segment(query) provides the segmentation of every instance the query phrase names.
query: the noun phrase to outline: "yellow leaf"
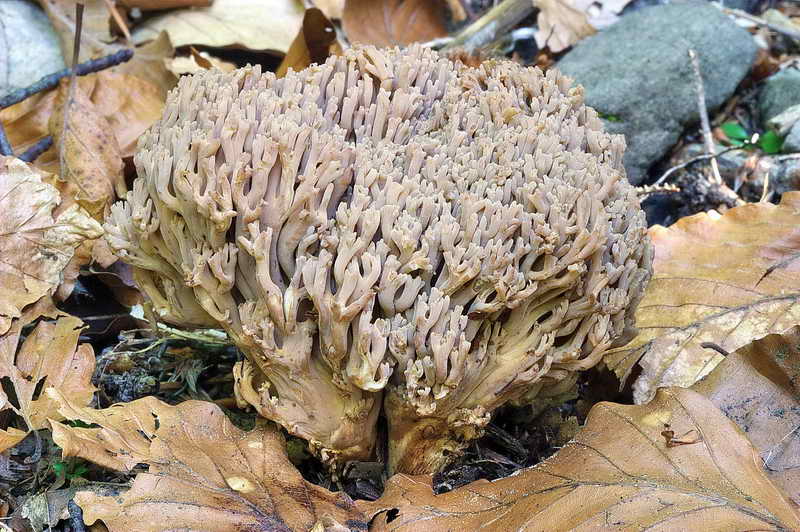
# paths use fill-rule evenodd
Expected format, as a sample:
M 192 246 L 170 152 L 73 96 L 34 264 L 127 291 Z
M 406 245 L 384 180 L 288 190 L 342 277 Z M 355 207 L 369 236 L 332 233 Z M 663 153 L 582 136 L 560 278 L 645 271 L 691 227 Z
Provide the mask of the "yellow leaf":
M 607 352 L 603 361 L 624 381 L 638 362 L 643 371 L 634 384 L 634 397 L 637 402 L 648 401 L 658 386 L 690 386 L 709 372 L 724 358 L 714 347 L 730 352 L 768 334 L 783 331 L 800 322 L 800 192 L 785 193 L 780 206 L 767 203 L 745 204 L 720 215 L 713 211 L 684 218 L 669 228 L 655 226 L 649 230 L 655 248 L 654 273 L 636 313 L 637 335 L 628 345 Z

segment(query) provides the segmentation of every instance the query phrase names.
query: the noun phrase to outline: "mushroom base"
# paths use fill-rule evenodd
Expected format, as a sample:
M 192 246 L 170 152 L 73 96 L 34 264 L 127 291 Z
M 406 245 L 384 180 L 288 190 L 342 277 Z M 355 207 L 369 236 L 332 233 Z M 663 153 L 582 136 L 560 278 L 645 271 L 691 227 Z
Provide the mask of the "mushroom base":
M 434 474 L 458 457 L 470 442 L 483 434 L 483 427 L 488 423 L 489 417 L 482 415 L 470 415 L 468 421 L 464 421 L 464 415 L 445 415 L 441 417 L 424 417 L 405 407 L 389 393 L 385 402 L 389 433 L 388 452 L 388 474 L 402 473 L 411 475 L 426 474 Z

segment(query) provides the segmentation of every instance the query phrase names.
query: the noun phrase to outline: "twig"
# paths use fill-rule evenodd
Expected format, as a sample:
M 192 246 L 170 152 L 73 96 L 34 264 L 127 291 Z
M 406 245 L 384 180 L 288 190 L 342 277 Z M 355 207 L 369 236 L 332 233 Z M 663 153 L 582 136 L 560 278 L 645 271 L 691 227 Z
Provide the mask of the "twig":
M 729 352 L 717 344 L 712 342 L 701 342 L 700 347 L 713 350 L 725 357 L 729 356 L 730 354 Z
M 0 99 L 0 109 L 8 107 L 26 99 L 34 94 L 47 90 L 56 86 L 61 79 L 72 74 L 73 68 L 66 68 L 52 74 L 45 76 L 30 86 L 20 89 L 8 94 Z M 113 54 L 103 57 L 78 64 L 74 69 L 75 75 L 82 76 L 103 70 L 128 61 L 133 57 L 134 53 L 132 49 L 123 49 Z
M 771 30 L 784 35 L 794 40 L 800 41 L 800 32 L 787 27 L 771 23 L 763 19 L 737 9 L 727 8 L 721 8 L 724 13 L 750 21 L 758 25 L 763 26 Z
M 79 2 L 76 5 L 76 26 L 74 39 L 73 58 L 73 63 L 70 76 L 70 83 L 68 91 L 68 97 L 62 110 L 63 116 L 63 121 L 61 135 L 61 140 L 59 148 L 59 169 L 61 181 L 66 181 L 64 174 L 66 167 L 64 156 L 64 149 L 67 132 L 69 128 L 69 110 L 73 103 L 77 84 L 76 69 L 80 52 L 83 13 L 84 5 Z
M 75 500 L 70 500 L 67 505 L 67 507 L 70 517 L 70 521 L 72 528 L 74 532 L 87 532 L 85 524 L 83 520 L 83 516 L 82 509 L 73 501 Z
M 710 126 L 705 98 L 705 93 L 699 61 L 696 51 L 690 48 L 688 52 L 695 77 L 695 87 L 697 95 L 697 103 L 706 150 L 708 154 L 715 153 L 714 144 Z M 716 158 L 711 158 L 712 173 L 715 184 L 719 185 L 723 184 Z
M 50 148 L 53 144 L 53 140 L 52 136 L 48 136 L 41 139 L 18 157 L 21 160 L 27 162 L 32 162 L 39 156 Z
M 488 11 L 481 17 L 455 34 L 448 40 L 438 40 L 433 43 L 439 45 L 444 50 L 461 47 L 470 51 L 481 48 L 495 41 L 499 35 L 503 35 L 533 11 L 534 7 L 532 0 L 505 0 Z
M 714 153 L 698 155 L 684 162 L 670 168 L 661 175 L 652 185 L 659 185 L 665 181 L 670 175 L 677 171 L 693 164 L 697 162 L 710 159 L 714 159 L 728 152 L 743 149 L 738 146 L 734 146 L 725 149 L 715 154 Z
M 7 156 L 14 156 L 13 149 L 7 137 L 4 129 L 1 122 L 0 124 L 0 155 Z

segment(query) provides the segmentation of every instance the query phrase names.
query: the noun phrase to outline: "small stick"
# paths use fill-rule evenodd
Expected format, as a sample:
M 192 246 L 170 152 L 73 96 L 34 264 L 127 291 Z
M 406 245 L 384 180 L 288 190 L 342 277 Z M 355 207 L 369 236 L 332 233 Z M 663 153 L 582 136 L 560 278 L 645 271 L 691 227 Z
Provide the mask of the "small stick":
M 82 509 L 73 501 L 75 500 L 70 500 L 67 506 L 68 511 L 70 518 L 71 525 L 74 532 L 87 532 L 86 526 L 83 520 L 83 516 Z
M 0 99 L 0 109 L 8 107 L 26 99 L 34 94 L 47 90 L 56 86 L 61 79 L 70 75 L 73 73 L 73 68 L 66 68 L 52 74 L 45 76 L 30 86 L 15 91 L 8 94 Z M 74 69 L 75 76 L 83 76 L 109 68 L 128 61 L 133 57 L 134 53 L 132 49 L 123 49 L 113 54 L 103 57 L 78 64 Z
M 14 156 L 13 149 L 8 139 L 4 129 L 1 122 L 0 124 L 0 155 L 7 156 Z
M 75 73 L 80 52 L 83 14 L 84 7 L 83 3 L 78 2 L 76 5 L 76 26 L 74 39 L 73 58 L 73 63 L 70 76 L 70 82 L 67 99 L 63 108 L 63 121 L 61 135 L 61 142 L 59 148 L 59 164 L 60 180 L 66 181 L 64 174 L 66 165 L 64 157 L 64 148 L 66 136 L 69 126 L 69 110 L 73 103 L 77 84 L 77 77 Z
M 53 140 L 52 136 L 48 136 L 41 139 L 18 157 L 21 160 L 27 162 L 32 162 L 53 145 Z
M 443 44 L 442 50 L 462 47 L 470 51 L 480 48 L 495 41 L 498 35 L 503 35 L 535 9 L 532 0 L 505 0 L 488 11 L 481 17 L 455 34 L 451 39 L 434 41 L 438 45 Z
M 659 185 L 669 177 L 670 175 L 679 170 L 697 162 L 709 159 L 713 159 L 731 151 L 743 149 L 738 146 L 734 146 L 725 149 L 715 154 L 714 153 L 698 155 L 684 162 L 670 168 L 661 175 L 652 185 Z
M 796 41 L 800 41 L 800 32 L 787 27 L 771 23 L 763 19 L 737 9 L 727 8 L 721 9 L 724 13 L 748 20 L 758 25 L 763 26 L 771 30 L 784 35 Z
M 695 77 L 695 87 L 697 94 L 697 102 L 703 135 L 706 147 L 707 154 L 713 154 L 715 150 L 706 106 L 704 86 L 702 78 L 698 56 L 694 49 L 689 49 L 688 53 L 690 58 Z M 722 185 L 722 180 L 716 158 L 711 158 L 711 165 L 715 184 Z

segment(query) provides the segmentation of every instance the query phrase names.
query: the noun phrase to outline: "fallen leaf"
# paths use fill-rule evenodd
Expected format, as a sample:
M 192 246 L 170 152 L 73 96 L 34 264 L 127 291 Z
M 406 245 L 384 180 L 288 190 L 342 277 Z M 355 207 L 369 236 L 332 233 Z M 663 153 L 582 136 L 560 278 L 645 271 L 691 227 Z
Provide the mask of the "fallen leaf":
M 642 372 L 633 385 L 635 402 L 645 402 L 659 386 L 690 386 L 711 371 L 724 357 L 706 344 L 731 352 L 770 333 L 780 332 L 800 322 L 800 192 L 790 192 L 783 195 L 781 204 L 753 203 L 734 208 L 721 215 L 713 211 L 683 218 L 669 228 L 654 226 L 649 231 L 655 248 L 654 273 L 636 313 L 637 336 L 625 346 L 611 350 L 605 355 L 604 362 L 624 382 L 638 361 Z
M 206 52 L 197 50 L 190 46 L 189 55 L 185 56 L 177 56 L 167 61 L 167 67 L 174 75 L 178 76 L 186 74 L 193 74 L 202 71 L 216 68 L 225 72 L 230 72 L 236 69 L 236 65 L 232 63 L 217 58 Z
M 218 48 L 232 46 L 242 47 L 249 50 L 270 51 L 285 53 L 301 26 L 304 9 L 302 3 L 297 0 L 274 0 L 267 2 L 260 0 L 215 0 L 211 7 L 174 10 L 149 19 L 139 26 L 133 33 L 134 42 L 139 43 L 155 39 L 162 30 L 167 32 L 174 46 L 200 45 Z
M 82 23 L 80 60 L 92 59 L 113 53 L 115 49 L 111 44 L 117 39 L 111 34 L 111 16 L 104 0 L 82 0 L 84 7 Z M 71 65 L 73 52 L 76 26 L 75 18 L 76 14 L 75 0 L 38 0 L 48 16 L 60 39 L 62 54 L 67 65 Z
M 144 463 L 150 467 L 147 472 L 138 473 L 130 490 L 116 497 L 98 495 L 92 492 L 79 492 L 75 499 L 83 510 L 84 520 L 90 524 L 101 519 L 111 532 L 146 532 L 170 529 L 214 531 L 251 530 L 289 531 L 298 530 L 367 530 L 367 524 L 346 493 L 334 493 L 305 481 L 286 456 L 284 439 L 274 426 L 263 426 L 246 433 L 235 427 L 217 406 L 209 402 L 191 401 L 171 406 L 150 397 L 100 410 L 80 408 L 51 388 L 50 395 L 62 405 L 61 414 L 69 418 L 99 424 L 100 428 L 75 428 L 60 424 L 53 424 L 53 440 L 62 447 L 64 456 L 78 456 L 103 465 Z M 345 525 L 350 528 L 325 528 L 325 523 Z
M 95 359 L 92 347 L 88 344 L 77 345 L 83 324 L 80 319 L 70 316 L 62 316 L 55 323 L 41 321 L 20 346 L 19 342 L 23 321 L 16 321 L 7 333 L 0 338 L 0 377 L 8 380 L 14 396 L 13 402 L 0 388 L 0 411 L 11 410 L 24 420 L 28 430 L 36 430 L 49 427 L 49 419 L 61 420 L 65 419 L 58 413 L 58 406 L 45 392 L 49 387 L 57 388 L 62 396 L 67 397 L 76 404 L 85 406 L 91 402 L 95 389 L 91 382 Z M 27 434 L 23 431 L 12 429 L 7 431 L 0 431 L 0 452 L 4 451 L 8 443 L 15 445 L 14 439 Z
M 77 190 L 74 200 L 98 221 L 102 221 L 117 197 L 124 197 L 126 189 L 123 173 L 123 163 L 117 139 L 108 120 L 96 110 L 95 105 L 76 83 L 73 91 L 69 89 L 70 79 L 63 79 L 60 85 L 54 111 L 50 118 L 49 129 L 54 141 L 54 147 L 58 150 L 61 179 L 75 185 Z
M 212 4 L 212 0 L 120 0 L 120 4 L 129 8 L 138 8 L 145 11 L 152 10 L 160 10 L 193 7 L 206 7 Z
M 134 55 L 132 59 L 114 67 L 111 71 L 118 74 L 128 74 L 149 83 L 157 89 L 160 101 L 165 101 L 168 91 L 177 85 L 177 76 L 167 68 L 167 63 L 175 56 L 175 50 L 166 32 L 161 32 L 155 39 L 135 48 Z
M 763 465 L 770 479 L 784 490 L 796 504 L 800 504 L 800 325 L 782 334 L 769 335 L 746 346 L 729 355 L 708 375 L 691 388 L 707 397 L 744 431 L 759 453 Z
M 349 41 L 378 46 L 391 46 L 409 44 L 415 42 L 426 42 L 447 35 L 442 6 L 439 2 L 433 2 L 429 0 L 347 0 L 342 15 L 342 27 Z
M 330 19 L 341 19 L 346 1 L 347 0 L 312 0 L 313 5 L 321 11 L 322 11 L 325 16 Z
M 620 17 L 618 16 L 632 0 L 568 0 L 573 7 L 586 14 L 587 21 L 595 30 L 602 30 L 614 24 Z
M 44 182 L 46 174 L 14 158 L 0 156 L 0 287 L 0 336 L 10 329 L 12 319 L 19 317 L 23 309 L 46 295 L 54 293 L 61 282 L 62 271 L 73 256 L 75 248 L 83 241 L 99 237 L 103 232 L 101 226 L 77 205 L 67 208 L 54 219 L 53 213 L 60 201 L 58 191 L 51 185 Z
M 585 428 L 553 457 L 519 474 L 492 482 L 478 481 L 439 496 L 432 493 L 430 478 L 398 475 L 389 480 L 383 496 L 375 502 L 360 501 L 356 503 L 373 521 L 373 529 L 390 531 L 515 530 L 707 530 L 800 530 L 800 516 L 759 467 L 755 450 L 745 436 L 708 399 L 688 389 L 664 388 L 646 405 L 597 404 L 590 413 Z M 668 447 L 662 434 L 665 422 L 677 435 L 696 434 L 697 443 Z
M 553 54 L 562 51 L 578 42 L 585 37 L 596 33 L 595 29 L 589 22 L 585 12 L 570 5 L 569 0 L 533 0 L 534 5 L 540 9 L 537 19 L 538 29 L 535 34 L 535 39 L 539 48 L 548 47 Z
M 276 70 L 276 77 L 283 77 L 290 68 L 296 71 L 302 70 L 313 63 L 322 64 L 331 54 L 342 54 L 342 46 L 338 41 L 335 27 L 320 9 L 310 8 L 305 13 L 301 29 L 280 64 Z

